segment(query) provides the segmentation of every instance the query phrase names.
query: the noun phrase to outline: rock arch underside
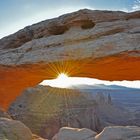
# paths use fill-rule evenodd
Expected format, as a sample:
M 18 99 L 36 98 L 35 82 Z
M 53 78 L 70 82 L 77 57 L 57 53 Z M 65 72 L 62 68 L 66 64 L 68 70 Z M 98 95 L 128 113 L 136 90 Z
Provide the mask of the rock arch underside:
M 60 17 L 48 20 L 43 21 L 39 23 L 29 26 L 13 34 L 3 38 L 0 41 L 0 106 L 7 108 L 12 101 L 19 95 L 20 95 L 22 91 L 28 87 L 34 86 L 41 82 L 42 80 L 47 79 L 51 79 L 56 77 L 58 73 L 63 72 L 67 72 L 70 76 L 83 77 L 88 77 L 101 79 L 106 80 L 140 80 L 140 11 L 135 12 L 131 13 L 127 13 L 119 11 L 96 11 L 85 9 L 76 12 L 60 16 Z

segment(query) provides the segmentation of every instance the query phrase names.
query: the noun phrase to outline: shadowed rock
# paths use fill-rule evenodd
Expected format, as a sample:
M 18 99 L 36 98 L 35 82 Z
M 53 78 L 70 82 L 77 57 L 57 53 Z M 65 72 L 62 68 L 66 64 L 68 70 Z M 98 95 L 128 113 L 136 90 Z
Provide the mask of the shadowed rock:
M 32 134 L 30 130 L 22 123 L 18 121 L 13 120 L 5 118 L 0 118 L 0 139 L 3 140 L 32 140 Z
M 11 119 L 10 115 L 4 110 L 0 108 L 0 119 L 2 117 Z
M 33 133 L 37 134 L 49 139 L 53 137 L 58 131 L 61 127 L 67 126 L 81 128 L 85 127 L 96 131 L 100 131 L 101 127 L 99 117 L 96 109 L 97 105 L 97 103 L 93 100 L 90 101 L 83 96 L 80 92 L 76 90 L 55 88 L 42 86 L 36 86 L 38 87 L 30 88 L 24 91 L 22 95 L 15 100 L 11 105 L 9 109 L 9 112 L 11 116 L 15 119 L 19 120 L 25 124 L 31 129 Z

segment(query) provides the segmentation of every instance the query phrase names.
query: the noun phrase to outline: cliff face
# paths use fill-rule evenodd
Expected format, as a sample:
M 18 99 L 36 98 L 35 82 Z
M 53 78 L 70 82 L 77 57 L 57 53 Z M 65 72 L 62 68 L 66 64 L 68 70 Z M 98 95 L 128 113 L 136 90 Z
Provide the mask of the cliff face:
M 125 126 L 126 125 L 135 125 L 135 124 L 139 125 L 139 122 L 135 122 L 133 113 L 130 112 L 122 108 L 115 106 L 111 100 L 111 96 L 106 95 L 102 93 L 98 93 L 94 95 L 84 92 L 84 93 L 74 89 L 66 89 L 54 88 L 46 86 L 38 86 L 29 88 L 24 91 L 22 95 L 17 98 L 10 106 L 8 111 L 12 118 L 19 120 L 29 127 L 33 133 L 49 139 L 50 139 L 58 132 L 60 128 L 65 126 L 77 128 L 87 128 L 99 132 L 106 126 L 119 125 Z
M 36 86 L 38 87 L 30 88 L 24 91 L 22 95 L 15 100 L 11 105 L 9 109 L 9 112 L 11 116 L 15 119 L 19 120 L 29 127 L 33 133 L 37 134 L 49 139 L 53 137 L 58 131 L 61 127 L 67 126 L 80 128 L 84 128 L 84 127 L 97 131 L 101 131 L 102 127 L 101 129 L 100 120 L 97 111 L 97 105 L 96 101 L 92 100 L 90 101 L 78 91 L 77 90 L 63 89 L 48 87 L 40 86 Z
M 140 62 L 140 12 L 128 13 L 121 12 L 103 11 L 94 11 L 85 9 L 80 11 L 64 15 L 54 19 L 44 21 L 25 28 L 12 35 L 11 35 L 0 40 L 0 96 L 0 100 L 1 106 L 5 107 L 20 94 L 23 89 L 36 85 L 44 79 L 48 79 L 55 78 L 59 72 L 65 72 L 72 76 L 76 76 L 91 77 L 100 79 L 111 80 L 140 80 L 140 66 L 139 68 Z

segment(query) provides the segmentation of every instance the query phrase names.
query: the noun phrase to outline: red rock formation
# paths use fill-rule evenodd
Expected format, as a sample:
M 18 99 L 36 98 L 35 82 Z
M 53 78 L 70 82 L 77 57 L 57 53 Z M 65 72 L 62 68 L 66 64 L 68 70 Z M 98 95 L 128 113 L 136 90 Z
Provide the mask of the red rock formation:
M 68 62 L 69 66 L 67 67 L 73 66 L 67 71 L 70 76 L 72 76 L 91 77 L 96 78 L 107 80 L 124 80 L 122 79 L 131 80 L 136 80 L 140 79 L 140 73 L 139 75 L 140 67 L 140 58 L 134 57 L 126 57 L 126 59 L 123 55 L 122 57 L 112 56 L 113 57 L 104 58 L 97 60 L 93 60 L 93 64 L 90 60 L 82 60 L 77 63 L 73 62 Z M 48 79 L 57 77 L 57 73 L 54 72 L 50 70 L 49 66 L 44 64 L 35 64 L 33 65 L 26 65 L 14 67 L 5 67 L 1 66 L 0 71 L 1 75 L 0 86 L 1 84 L 0 93 L 0 103 L 3 108 L 7 108 L 9 104 L 12 101 L 19 95 L 20 95 L 22 91 L 28 87 L 31 87 L 36 85 L 45 79 Z M 58 68 L 58 71 L 61 72 L 61 68 L 62 68 L 62 72 L 65 71 L 60 64 L 60 68 Z M 54 66 L 57 67 L 57 64 Z
M 55 19 L 44 21 L 40 23 L 27 27 L 12 35 L 4 38 L 0 40 L 0 106 L 7 108 L 8 106 L 25 88 L 37 85 L 40 82 L 45 79 L 55 78 L 59 72 L 66 72 L 71 76 L 75 76 L 90 77 L 107 80 L 140 80 L 140 29 L 139 27 L 140 23 L 140 12 L 128 13 L 120 12 L 102 11 L 80 10 L 80 11 L 65 15 Z

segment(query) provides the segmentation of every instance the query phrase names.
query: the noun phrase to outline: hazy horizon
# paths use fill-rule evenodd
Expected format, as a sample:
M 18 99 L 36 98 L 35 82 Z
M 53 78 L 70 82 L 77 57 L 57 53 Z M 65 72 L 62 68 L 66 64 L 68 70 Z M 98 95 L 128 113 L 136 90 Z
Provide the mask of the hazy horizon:
M 54 87 L 66 88 L 74 86 L 83 85 L 93 86 L 99 84 L 103 84 L 107 86 L 114 85 L 126 87 L 131 88 L 136 88 L 140 89 L 140 80 L 132 81 L 122 80 L 124 81 L 113 81 L 101 80 L 93 78 L 79 77 L 68 77 L 64 75 L 65 76 L 61 75 L 63 76 L 58 76 L 58 78 L 50 80 L 44 80 L 38 85 L 48 85 Z

